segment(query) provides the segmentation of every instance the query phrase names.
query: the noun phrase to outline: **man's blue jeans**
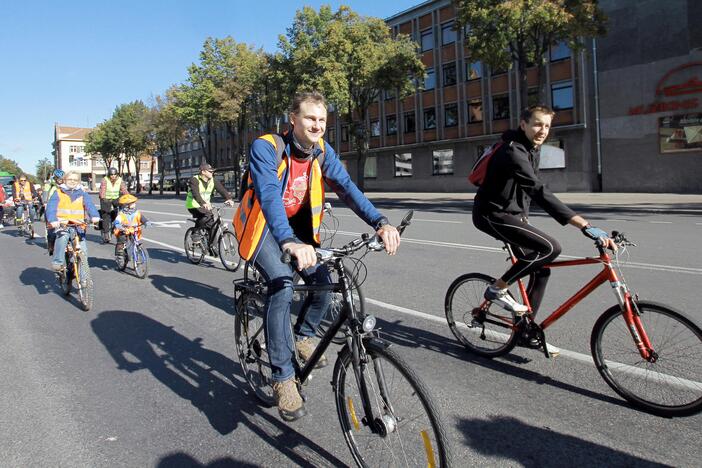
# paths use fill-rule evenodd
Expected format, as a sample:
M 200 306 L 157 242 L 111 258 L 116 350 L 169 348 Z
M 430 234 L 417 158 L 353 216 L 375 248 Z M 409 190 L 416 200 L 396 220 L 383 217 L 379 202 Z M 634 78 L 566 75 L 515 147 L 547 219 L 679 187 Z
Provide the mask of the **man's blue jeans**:
M 70 239 L 69 231 L 63 230 L 56 233 L 56 239 L 54 245 L 54 252 L 53 256 L 52 263 L 56 264 L 60 264 L 65 266 L 65 251 L 68 243 Z M 84 234 L 83 236 L 82 234 L 80 242 L 81 249 L 87 257 L 88 254 L 87 245 Z M 81 234 L 76 233 L 77 236 Z
M 16 213 L 15 215 L 16 219 L 21 219 L 23 215 L 25 204 L 23 203 L 19 203 L 16 207 Z M 31 222 L 36 220 L 36 212 L 35 208 L 33 204 L 26 204 L 29 208 L 30 218 Z
M 292 336 L 290 310 L 293 297 L 293 268 L 281 261 L 282 251 L 270 233 L 266 233 L 255 261 L 255 266 L 266 279 L 268 290 L 265 312 L 265 326 L 269 357 L 271 362 L 273 381 L 286 381 L 294 376 L 292 357 L 294 352 L 295 340 Z M 314 336 L 315 332 L 331 303 L 331 294 L 328 290 L 318 292 L 310 292 L 310 297 L 305 303 L 306 307 L 299 314 L 295 329 L 297 339 Z M 306 284 L 331 284 L 332 280 L 328 268 L 324 265 L 317 265 L 299 273 Z

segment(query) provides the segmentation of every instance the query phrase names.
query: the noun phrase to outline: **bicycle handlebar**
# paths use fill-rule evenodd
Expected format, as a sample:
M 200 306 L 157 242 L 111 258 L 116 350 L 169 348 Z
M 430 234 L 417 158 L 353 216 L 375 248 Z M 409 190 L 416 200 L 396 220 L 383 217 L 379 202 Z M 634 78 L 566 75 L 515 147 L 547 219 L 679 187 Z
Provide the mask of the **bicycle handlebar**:
M 372 237 L 367 233 L 363 233 L 360 238 L 355 239 L 342 247 L 336 248 L 315 248 L 318 263 L 326 263 L 336 258 L 342 258 L 350 255 L 365 247 L 369 250 L 376 251 L 382 251 L 384 248 L 384 244 L 381 238 L 375 233 Z M 407 226 L 411 225 L 411 220 L 413 216 L 413 210 L 409 210 L 406 214 L 397 228 L 401 236 Z M 294 259 L 288 250 L 281 255 L 281 262 L 288 264 L 292 263 Z

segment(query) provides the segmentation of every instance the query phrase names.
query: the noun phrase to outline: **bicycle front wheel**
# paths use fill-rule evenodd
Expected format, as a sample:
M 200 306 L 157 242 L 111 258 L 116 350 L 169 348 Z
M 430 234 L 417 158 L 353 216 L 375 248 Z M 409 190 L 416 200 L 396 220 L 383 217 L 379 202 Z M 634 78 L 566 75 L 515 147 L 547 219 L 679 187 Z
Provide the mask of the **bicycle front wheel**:
M 77 270 L 75 275 L 76 279 L 79 284 L 78 291 L 81 304 L 84 310 L 87 311 L 92 308 L 94 301 L 94 285 L 90 274 L 88 260 L 84 253 L 80 253 L 78 256 L 78 260 L 76 263 Z
M 615 392 L 635 406 L 651 413 L 667 417 L 692 415 L 702 410 L 702 332 L 699 327 L 681 313 L 662 305 L 648 302 L 637 302 L 639 318 L 656 354 L 655 359 L 646 360 L 641 357 L 618 305 L 607 310 L 596 322 L 591 337 L 591 348 L 593 359 L 602 377 Z
M 515 347 L 517 340 L 516 326 L 517 318 L 514 313 L 503 309 L 493 303 L 486 307 L 481 307 L 485 301 L 483 296 L 486 288 L 495 281 L 490 276 L 478 273 L 469 273 L 459 277 L 450 285 L 445 298 L 445 313 L 449 327 L 454 335 L 469 351 L 482 356 L 491 358 L 506 354 Z
M 186 255 L 189 261 L 194 264 L 198 264 L 201 263 L 205 255 L 205 250 L 200 239 L 199 241 L 194 241 L 192 237 L 194 233 L 195 233 L 199 230 L 194 227 L 190 227 L 186 232 L 184 238 L 184 247 Z
M 344 304 L 342 294 L 333 292 L 331 303 L 327 312 L 320 323 L 316 331 L 316 335 L 321 338 L 325 335 L 328 329 L 342 312 Z M 364 297 L 362 290 L 354 277 L 351 281 L 353 298 L 353 308 L 359 318 L 365 316 Z M 331 341 L 337 344 L 344 344 L 346 340 L 346 332 L 347 326 L 345 323 L 339 330 Z
M 336 363 L 332 381 L 335 394 L 338 415 L 346 442 L 356 463 L 363 467 L 392 466 L 451 466 L 451 457 L 447 435 L 438 411 L 434 405 L 425 386 L 398 354 L 381 341 L 373 338 L 364 340 L 365 354 L 356 370 L 353 361 L 352 354 L 346 346 L 342 351 Z M 367 402 L 362 390 L 367 389 Z M 366 414 L 367 407 L 373 414 Z
M 134 250 L 133 259 L 135 273 L 137 277 L 142 279 L 146 277 L 148 273 L 148 255 L 146 249 L 141 245 L 137 245 Z
M 266 406 L 275 406 L 275 401 L 272 388 L 272 370 L 267 351 L 267 346 L 264 327 L 264 315 L 265 299 L 257 294 L 243 292 L 236 302 L 235 329 L 235 342 L 238 358 L 243 370 L 244 376 L 256 397 Z
M 239 268 L 241 261 L 238 251 L 238 243 L 235 236 L 231 231 L 224 230 L 219 240 L 219 251 L 220 259 L 224 267 L 229 271 L 235 272 Z

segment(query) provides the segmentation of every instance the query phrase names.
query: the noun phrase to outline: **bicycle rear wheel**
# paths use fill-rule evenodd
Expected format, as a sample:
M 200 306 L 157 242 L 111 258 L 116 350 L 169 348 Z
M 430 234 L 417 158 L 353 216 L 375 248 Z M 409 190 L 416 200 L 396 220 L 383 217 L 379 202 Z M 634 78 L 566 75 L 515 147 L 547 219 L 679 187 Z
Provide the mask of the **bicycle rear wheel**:
M 702 411 L 702 332 L 698 326 L 681 313 L 662 305 L 649 302 L 637 302 L 640 320 L 657 356 L 654 362 L 649 362 L 641 357 L 618 305 L 606 310 L 593 327 L 591 338 L 592 357 L 602 377 L 615 392 L 635 406 L 651 413 L 669 417 L 690 415 Z
M 141 245 L 137 245 L 134 250 L 133 259 L 135 273 L 137 277 L 142 279 L 146 277 L 148 273 L 148 255 L 146 249 Z
M 229 271 L 235 272 L 239 268 L 241 261 L 238 251 L 238 243 L 235 235 L 230 231 L 224 230 L 219 240 L 219 251 L 220 259 L 224 267 Z
M 194 264 L 198 264 L 201 263 L 205 255 L 205 250 L 202 244 L 202 240 L 195 241 L 191 238 L 193 234 L 199 230 L 195 227 L 191 227 L 187 229 L 184 238 L 184 247 L 186 255 L 189 261 Z
M 486 288 L 495 281 L 490 276 L 478 273 L 469 273 L 459 277 L 450 285 L 445 298 L 445 312 L 448 324 L 453 334 L 469 351 L 482 356 L 491 358 L 506 354 L 516 346 L 518 336 L 515 325 L 517 321 L 516 314 L 493 304 L 486 307 L 481 307 L 485 301 L 483 295 Z
M 254 394 L 260 402 L 269 407 L 275 405 L 275 400 L 272 388 L 272 371 L 267 351 L 267 346 L 264 327 L 264 315 L 265 299 L 257 294 L 243 292 L 236 302 L 235 329 L 235 343 L 238 357 L 245 377 Z
M 343 348 L 335 365 L 332 383 L 335 392 L 337 411 L 345 439 L 354 459 L 359 466 L 367 467 L 390 466 L 451 466 L 451 455 L 448 440 L 441 418 L 426 388 L 407 364 L 384 342 L 373 338 L 363 340 L 366 353 L 357 370 L 354 365 L 352 355 L 348 347 Z M 365 386 L 370 401 L 364 401 L 361 390 Z M 372 422 L 367 419 L 366 406 L 372 409 Z

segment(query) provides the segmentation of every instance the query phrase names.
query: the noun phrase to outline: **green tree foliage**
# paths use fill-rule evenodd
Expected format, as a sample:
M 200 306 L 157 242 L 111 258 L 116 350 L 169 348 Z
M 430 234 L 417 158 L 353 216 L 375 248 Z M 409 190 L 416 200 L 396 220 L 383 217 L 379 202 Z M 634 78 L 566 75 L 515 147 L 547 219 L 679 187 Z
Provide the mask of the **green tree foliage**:
M 148 149 L 148 126 L 147 119 L 148 109 L 142 101 L 137 100 L 130 103 L 121 105 L 116 108 L 111 119 L 117 127 L 118 135 L 118 144 L 120 148 L 120 153 L 124 155 L 126 162 L 127 173 L 131 177 L 131 166 L 135 168 L 137 183 L 137 193 L 141 190 L 139 174 L 139 157 Z
M 120 129 L 113 119 L 109 119 L 98 125 L 86 135 L 85 148 L 86 153 L 91 155 L 92 158 L 99 157 L 106 168 L 112 167 L 114 162 L 119 160 L 121 153 L 121 148 L 119 134 Z
M 354 145 L 358 155 L 357 183 L 363 188 L 363 170 L 369 146 L 368 109 L 377 97 L 380 90 L 396 90 L 401 97 L 415 92 L 417 80 L 424 75 L 424 67 L 420 60 L 416 44 L 406 35 L 392 36 L 387 24 L 380 18 L 364 17 L 357 14 L 348 7 L 342 5 L 336 13 L 327 6 L 322 6 L 318 12 L 308 6 L 298 11 L 292 27 L 288 29 L 287 37 L 280 36 L 280 47 L 284 58 L 287 82 L 292 96 L 292 91 L 315 89 L 321 91 L 350 124 Z
M 157 96 L 154 104 L 149 113 L 148 123 L 149 127 L 149 137 L 156 148 L 158 157 L 160 173 L 159 190 L 162 195 L 165 170 L 165 155 L 170 152 L 173 154 L 174 162 L 174 168 L 176 179 L 175 187 L 176 195 L 180 195 L 180 165 L 178 147 L 180 142 L 186 138 L 186 127 L 183 121 L 180 120 L 178 112 L 175 105 L 175 96 L 179 90 L 176 86 L 172 86 L 163 96 Z
M 45 180 L 50 177 L 51 173 L 53 172 L 55 168 L 53 162 L 48 158 L 43 158 L 36 163 L 35 172 L 36 176 L 39 180 L 43 182 Z
M 5 157 L 0 154 L 0 171 L 8 172 L 11 173 L 17 177 L 22 174 L 24 174 L 24 172 L 14 160 Z
M 550 46 L 562 41 L 566 41 L 573 51 L 582 48 L 582 38 L 599 36 L 605 34 L 606 17 L 599 7 L 597 0 L 453 0 L 456 11 L 456 28 L 465 30 L 465 38 L 472 60 L 480 60 L 497 69 L 508 69 L 512 64 L 516 65 L 519 78 L 520 101 L 518 106 L 525 107 L 528 101 L 527 67 L 534 63 L 538 70 L 539 92 L 539 102 L 548 102 L 543 78 L 547 55 Z

